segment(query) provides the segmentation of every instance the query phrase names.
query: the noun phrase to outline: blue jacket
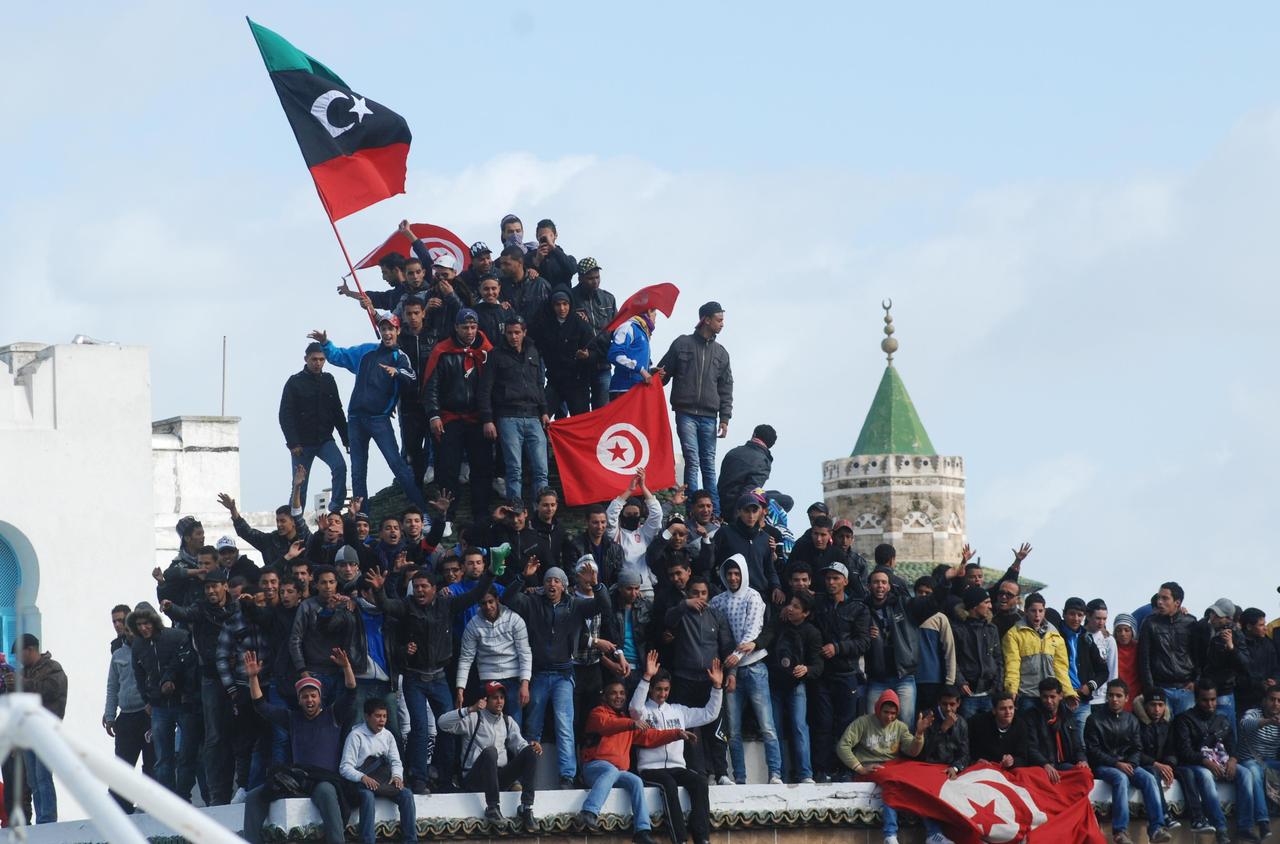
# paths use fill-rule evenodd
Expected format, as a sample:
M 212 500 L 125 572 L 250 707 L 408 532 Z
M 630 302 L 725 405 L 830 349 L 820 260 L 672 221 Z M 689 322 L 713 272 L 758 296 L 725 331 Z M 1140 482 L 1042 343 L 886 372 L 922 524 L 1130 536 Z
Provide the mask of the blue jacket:
M 610 392 L 625 392 L 642 380 L 640 369 L 648 370 L 651 366 L 649 332 L 642 317 L 634 317 L 615 330 L 608 352 L 608 360 L 614 367 L 609 386 Z
M 324 349 L 328 361 L 356 374 L 356 380 L 348 405 L 348 416 L 388 416 L 395 408 L 402 389 L 406 391 L 406 395 L 413 396 L 417 378 L 408 356 L 398 348 L 388 348 L 379 343 L 368 343 L 346 348 L 338 348 L 331 342 L 325 342 Z M 394 366 L 398 371 L 394 377 L 387 374 L 380 365 Z

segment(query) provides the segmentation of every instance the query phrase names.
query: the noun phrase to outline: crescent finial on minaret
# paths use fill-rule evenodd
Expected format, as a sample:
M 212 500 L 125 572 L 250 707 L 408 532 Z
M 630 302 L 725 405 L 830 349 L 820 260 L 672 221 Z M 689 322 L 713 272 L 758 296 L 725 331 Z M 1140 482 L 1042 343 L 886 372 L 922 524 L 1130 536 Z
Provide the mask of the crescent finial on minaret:
M 885 324 L 884 331 L 886 338 L 880 343 L 882 351 L 886 353 L 888 366 L 892 366 L 893 356 L 899 347 L 899 343 L 893 336 L 895 329 L 893 323 L 893 318 L 890 312 L 893 304 L 891 298 L 886 298 L 881 305 L 885 312 L 884 320 Z

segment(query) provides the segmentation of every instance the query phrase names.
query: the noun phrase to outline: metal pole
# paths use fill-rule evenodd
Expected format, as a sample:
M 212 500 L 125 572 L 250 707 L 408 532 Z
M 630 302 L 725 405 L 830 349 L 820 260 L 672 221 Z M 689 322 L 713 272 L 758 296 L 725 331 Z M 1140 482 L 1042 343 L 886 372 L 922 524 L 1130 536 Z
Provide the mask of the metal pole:
M 222 375 L 221 398 L 221 411 L 220 415 L 225 417 L 226 403 L 225 405 L 226 395 L 227 359 L 227 336 L 223 334 L 222 341 Z

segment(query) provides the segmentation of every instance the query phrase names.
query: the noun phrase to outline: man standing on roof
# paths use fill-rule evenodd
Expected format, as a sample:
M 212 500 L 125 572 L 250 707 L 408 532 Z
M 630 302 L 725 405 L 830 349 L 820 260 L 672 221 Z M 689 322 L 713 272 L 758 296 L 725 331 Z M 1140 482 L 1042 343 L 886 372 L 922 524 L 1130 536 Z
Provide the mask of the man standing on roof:
M 384 314 L 377 320 L 381 343 L 369 343 L 347 348 L 339 348 L 329 341 L 325 330 L 314 330 L 308 336 L 323 345 L 327 360 L 356 374 L 356 380 L 348 405 L 353 496 L 368 499 L 367 474 L 369 443 L 373 439 L 394 474 L 407 498 L 424 511 L 427 505 L 421 490 L 415 482 L 411 468 L 401 455 L 390 419 L 402 391 L 415 396 L 417 376 L 406 355 L 397 345 L 401 322 L 394 314 Z

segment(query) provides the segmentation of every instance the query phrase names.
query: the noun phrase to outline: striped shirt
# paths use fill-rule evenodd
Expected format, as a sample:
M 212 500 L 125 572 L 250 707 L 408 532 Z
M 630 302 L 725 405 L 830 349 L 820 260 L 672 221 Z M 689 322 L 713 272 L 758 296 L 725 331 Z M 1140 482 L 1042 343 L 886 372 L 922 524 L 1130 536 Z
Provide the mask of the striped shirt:
M 1273 721 L 1264 717 L 1261 709 L 1251 709 L 1245 714 L 1240 726 L 1240 739 L 1238 753 L 1238 758 L 1244 760 L 1254 759 L 1268 761 L 1280 759 L 1280 726 Z

